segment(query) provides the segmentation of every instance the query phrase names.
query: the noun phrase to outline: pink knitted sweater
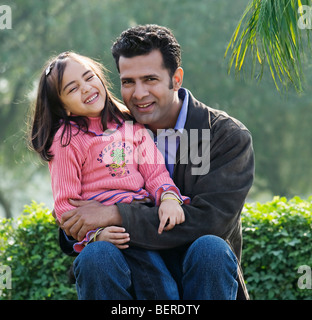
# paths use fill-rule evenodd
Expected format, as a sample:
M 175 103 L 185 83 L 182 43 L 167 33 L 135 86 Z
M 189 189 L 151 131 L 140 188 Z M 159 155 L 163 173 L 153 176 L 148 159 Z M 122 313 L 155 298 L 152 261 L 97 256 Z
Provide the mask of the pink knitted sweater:
M 135 199 L 144 199 L 148 197 L 154 201 L 155 205 L 159 206 L 161 194 L 165 191 L 171 190 L 177 193 L 185 203 L 189 203 L 190 199 L 181 195 L 170 176 L 165 166 L 163 156 L 158 150 L 145 127 L 139 124 L 128 121 L 124 122 L 120 127 L 114 122 L 108 124 L 108 130 L 103 133 L 100 118 L 89 118 L 89 132 L 78 130 L 75 124 L 71 123 L 71 140 L 69 145 L 64 148 L 61 144 L 62 125 L 57 132 L 50 150 L 54 156 L 49 163 L 54 201 L 54 208 L 59 221 L 63 213 L 75 208 L 69 204 L 68 199 L 96 200 L 106 205 L 111 205 L 119 202 L 130 203 Z M 88 240 L 88 232 L 85 239 L 74 247 L 79 253 L 83 249 L 82 243 Z M 65 133 L 63 140 L 67 138 Z

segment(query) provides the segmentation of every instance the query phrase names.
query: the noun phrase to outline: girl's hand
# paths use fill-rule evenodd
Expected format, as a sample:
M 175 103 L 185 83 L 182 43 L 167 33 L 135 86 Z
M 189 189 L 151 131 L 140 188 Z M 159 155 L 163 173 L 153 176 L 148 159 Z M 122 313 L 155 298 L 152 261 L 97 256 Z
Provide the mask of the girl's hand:
M 105 228 L 104 229 L 98 236 L 97 235 L 96 241 L 105 241 L 110 242 L 120 249 L 125 249 L 129 247 L 128 243 L 127 245 L 126 243 L 130 241 L 130 237 L 128 233 L 126 233 L 124 228 L 115 226 L 110 226 Z
M 185 221 L 185 217 L 184 212 L 181 206 L 177 201 L 170 199 L 163 199 L 163 200 L 160 205 L 158 212 L 160 221 L 158 232 L 160 234 L 165 230 L 167 231 L 172 229 L 176 224 L 180 224 L 184 222 Z M 165 228 L 165 226 L 168 221 L 168 224 Z

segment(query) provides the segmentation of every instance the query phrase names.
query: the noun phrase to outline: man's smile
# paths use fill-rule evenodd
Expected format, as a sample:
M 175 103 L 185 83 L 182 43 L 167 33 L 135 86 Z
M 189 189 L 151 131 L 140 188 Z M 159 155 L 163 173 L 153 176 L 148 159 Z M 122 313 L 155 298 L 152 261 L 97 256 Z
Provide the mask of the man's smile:
M 153 103 L 141 104 L 140 104 L 135 105 L 139 108 L 147 108 L 147 107 L 152 105 L 154 103 L 152 102 Z

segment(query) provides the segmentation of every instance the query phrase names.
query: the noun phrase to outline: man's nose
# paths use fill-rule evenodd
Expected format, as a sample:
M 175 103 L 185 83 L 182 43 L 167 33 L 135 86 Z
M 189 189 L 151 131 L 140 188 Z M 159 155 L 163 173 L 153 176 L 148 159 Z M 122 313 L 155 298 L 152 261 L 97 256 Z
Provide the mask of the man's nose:
M 147 96 L 149 95 L 149 93 L 145 85 L 141 83 L 137 83 L 134 90 L 133 97 L 134 98 L 137 100 L 141 100 Z

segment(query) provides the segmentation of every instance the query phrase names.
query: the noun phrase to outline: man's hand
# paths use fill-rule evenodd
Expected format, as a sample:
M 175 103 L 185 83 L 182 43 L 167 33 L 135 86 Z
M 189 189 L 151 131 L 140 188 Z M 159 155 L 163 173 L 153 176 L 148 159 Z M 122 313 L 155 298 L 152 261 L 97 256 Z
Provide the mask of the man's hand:
M 75 207 L 77 207 L 63 214 L 61 220 L 61 228 L 65 231 L 67 235 L 71 236 L 79 241 L 83 239 L 86 233 L 91 230 L 101 227 L 105 227 L 113 225 L 116 226 L 121 226 L 122 220 L 116 205 L 109 206 L 105 206 L 98 202 L 93 200 L 90 201 L 72 200 L 70 198 L 69 203 Z

